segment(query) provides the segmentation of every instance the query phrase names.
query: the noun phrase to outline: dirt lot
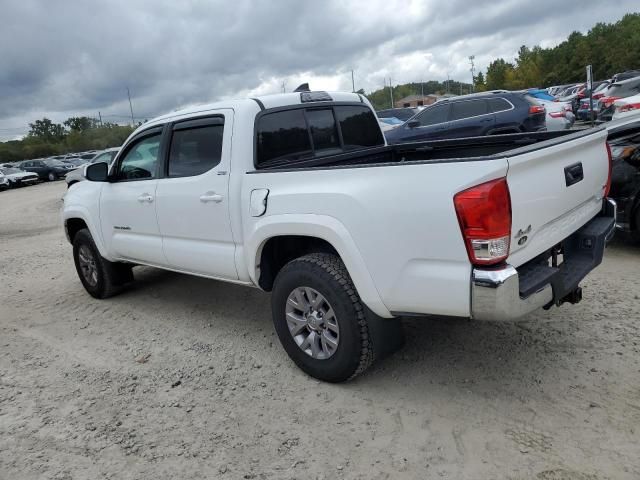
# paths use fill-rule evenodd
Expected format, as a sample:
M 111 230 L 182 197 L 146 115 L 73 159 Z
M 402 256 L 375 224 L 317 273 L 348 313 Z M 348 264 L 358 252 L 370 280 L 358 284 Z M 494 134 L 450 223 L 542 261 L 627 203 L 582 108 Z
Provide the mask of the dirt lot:
M 69 247 L 58 222 L 64 184 L 60 182 L 0 193 L 0 479 L 276 478 L 420 479 L 427 478 L 476 479 L 639 479 L 640 467 L 640 248 L 618 239 L 608 250 L 605 262 L 585 282 L 585 299 L 581 304 L 538 313 L 521 323 L 480 323 L 445 320 L 406 320 L 407 347 L 353 382 L 341 385 L 322 384 L 296 370 L 280 347 L 270 322 L 269 296 L 259 291 L 146 268 L 136 269 L 137 283 L 123 294 L 103 302 L 88 297 L 76 276 Z

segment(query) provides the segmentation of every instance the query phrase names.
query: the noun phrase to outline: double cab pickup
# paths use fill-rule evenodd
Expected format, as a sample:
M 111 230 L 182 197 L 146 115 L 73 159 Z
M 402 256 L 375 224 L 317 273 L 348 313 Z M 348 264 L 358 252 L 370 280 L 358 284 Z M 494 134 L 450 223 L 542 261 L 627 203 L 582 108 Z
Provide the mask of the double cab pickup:
M 270 292 L 275 330 L 290 358 L 307 374 L 331 382 L 345 381 L 364 371 L 397 338 L 398 317 L 429 315 L 501 321 L 520 318 L 535 310 L 581 300 L 580 281 L 601 262 L 605 245 L 615 228 L 615 203 L 607 199 L 612 164 L 604 128 L 575 132 L 537 132 L 388 145 L 368 100 L 360 94 L 302 91 L 212 104 L 160 116 L 140 126 L 126 141 L 111 165 L 98 163 L 85 167 L 86 181 L 71 186 L 64 199 L 63 220 L 79 278 L 87 292 L 95 298 L 108 298 L 133 279 L 133 266 L 144 265 L 254 287 Z

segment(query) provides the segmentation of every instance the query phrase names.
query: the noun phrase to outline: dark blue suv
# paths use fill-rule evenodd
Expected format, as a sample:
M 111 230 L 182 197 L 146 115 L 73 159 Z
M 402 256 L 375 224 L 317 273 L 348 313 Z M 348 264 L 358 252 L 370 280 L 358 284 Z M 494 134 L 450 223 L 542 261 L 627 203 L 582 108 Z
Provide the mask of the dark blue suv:
M 495 91 L 455 97 L 437 102 L 421 111 L 406 122 L 394 129 L 385 132 L 385 136 L 389 144 L 427 140 L 482 136 L 486 135 L 541 131 L 546 129 L 545 110 L 533 97 L 524 93 L 501 91 Z

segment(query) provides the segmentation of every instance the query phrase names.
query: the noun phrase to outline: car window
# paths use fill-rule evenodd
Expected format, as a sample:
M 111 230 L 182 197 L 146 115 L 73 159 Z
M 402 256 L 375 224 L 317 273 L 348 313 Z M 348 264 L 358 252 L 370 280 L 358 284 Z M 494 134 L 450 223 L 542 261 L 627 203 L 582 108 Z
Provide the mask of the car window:
M 211 169 L 220 163 L 221 159 L 224 125 L 207 125 L 200 127 L 174 131 L 171 142 L 168 170 L 169 177 L 178 177 L 199 175 Z
M 341 148 L 336 124 L 332 109 L 320 109 L 318 110 L 307 110 L 306 115 L 312 138 L 314 151 L 319 154 L 328 153 L 334 153 Z
M 449 104 L 443 104 L 430 107 L 428 107 L 421 113 L 417 119 L 420 123 L 420 126 L 428 126 L 432 125 L 446 122 L 449 108 Z
M 381 132 L 375 117 L 371 110 L 365 106 L 335 106 L 335 112 L 336 118 L 340 126 L 342 134 L 344 150 L 348 150 L 358 148 L 384 145 L 384 139 Z
M 511 109 L 511 104 L 506 100 L 502 98 L 491 98 L 487 100 L 488 105 L 488 109 L 490 113 L 494 113 L 504 111 Z
M 130 147 L 125 155 L 120 162 L 117 175 L 117 180 L 145 180 L 155 178 L 157 169 L 158 156 L 161 134 L 157 133 L 144 138 L 136 142 Z
M 303 109 L 295 109 L 271 113 L 264 115 L 260 118 L 257 130 L 257 164 L 281 158 L 297 159 L 312 155 L 312 150 Z
M 451 121 L 458 120 L 481 115 L 488 113 L 487 108 L 487 104 L 484 99 L 480 100 L 469 100 L 456 102 L 452 102 L 450 112 L 449 118 Z

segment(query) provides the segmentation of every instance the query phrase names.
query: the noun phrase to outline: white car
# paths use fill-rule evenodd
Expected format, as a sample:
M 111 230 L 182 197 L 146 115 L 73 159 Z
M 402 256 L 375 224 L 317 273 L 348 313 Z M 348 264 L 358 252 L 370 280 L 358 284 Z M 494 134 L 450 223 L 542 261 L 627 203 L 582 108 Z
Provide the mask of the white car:
M 331 382 L 345 381 L 364 371 L 378 355 L 395 347 L 401 323 L 389 319 L 405 316 L 440 315 L 486 320 L 513 320 L 539 308 L 581 301 L 580 281 L 601 262 L 605 246 L 615 227 L 615 205 L 607 199 L 611 161 L 607 151 L 605 129 L 517 134 L 387 145 L 369 101 L 359 94 L 302 91 L 206 105 L 164 115 L 141 125 L 126 141 L 110 168 L 102 162 L 86 167 L 87 180 L 66 191 L 62 218 L 80 280 L 89 295 L 106 299 L 133 279 L 133 265 L 145 265 L 272 291 L 271 312 L 276 332 L 289 356 L 307 374 Z
M 545 119 L 547 130 L 550 131 L 565 130 L 571 128 L 575 120 L 575 116 L 572 111 L 571 104 L 569 103 L 544 100 L 536 97 L 537 102 L 545 107 L 546 115 Z
M 0 172 L 7 180 L 11 188 L 22 186 L 31 185 L 38 183 L 39 179 L 38 175 L 34 173 L 25 171 L 15 167 L 6 167 L 2 166 L 4 167 L 0 167 Z
M 12 187 L 9 181 L 4 174 L 0 172 L 0 191 L 5 190 Z
M 613 115 L 613 120 L 617 120 L 623 118 L 639 115 L 640 113 L 640 94 L 632 96 L 615 100 L 613 104 L 615 109 Z

